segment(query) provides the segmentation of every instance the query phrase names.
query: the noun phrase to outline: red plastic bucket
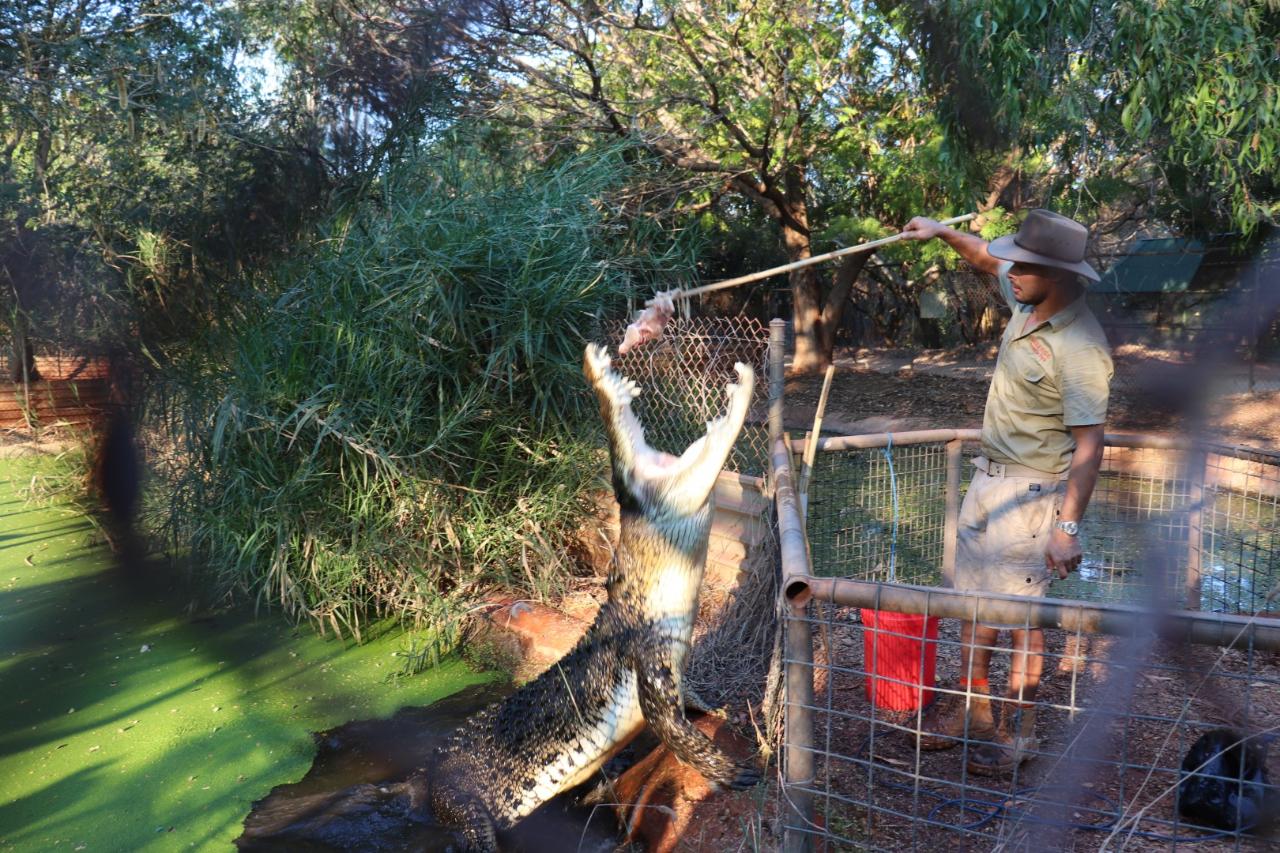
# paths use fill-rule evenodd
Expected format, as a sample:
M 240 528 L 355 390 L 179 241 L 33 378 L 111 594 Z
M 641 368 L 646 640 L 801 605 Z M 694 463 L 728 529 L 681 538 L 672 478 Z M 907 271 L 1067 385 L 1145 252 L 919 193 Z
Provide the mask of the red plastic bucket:
M 915 710 L 932 700 L 935 677 L 939 618 L 862 608 L 866 689 L 869 701 L 878 708 L 895 711 Z

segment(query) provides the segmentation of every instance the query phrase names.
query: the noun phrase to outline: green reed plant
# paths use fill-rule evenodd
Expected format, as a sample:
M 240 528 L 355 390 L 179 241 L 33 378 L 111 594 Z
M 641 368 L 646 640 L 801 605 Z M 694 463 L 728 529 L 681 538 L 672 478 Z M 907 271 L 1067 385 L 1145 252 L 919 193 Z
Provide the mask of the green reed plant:
M 147 413 L 156 476 L 149 524 L 206 569 L 221 594 L 250 594 L 328 629 L 357 635 L 370 616 L 403 615 L 446 635 L 484 591 L 500 585 L 546 596 L 574 571 L 568 549 L 604 466 L 596 418 L 580 371 L 582 349 L 603 315 L 622 311 L 628 291 L 647 292 L 688 269 L 688 250 L 614 202 L 631 169 L 619 149 L 587 152 L 540 170 L 502 164 L 457 141 L 401 160 L 365 198 L 332 216 L 308 243 L 256 283 L 254 300 L 152 394 Z

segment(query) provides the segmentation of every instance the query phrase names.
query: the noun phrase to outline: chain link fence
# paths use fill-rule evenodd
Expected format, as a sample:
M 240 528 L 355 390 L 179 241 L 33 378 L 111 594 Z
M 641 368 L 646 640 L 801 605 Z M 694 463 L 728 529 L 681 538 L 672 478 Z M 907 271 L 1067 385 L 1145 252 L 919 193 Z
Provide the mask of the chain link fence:
M 633 406 L 650 446 L 677 455 L 705 434 L 708 422 L 726 414 L 726 384 L 738 381 L 734 365 L 739 361 L 754 368 L 755 383 L 750 411 L 720 478 L 708 553 L 708 572 L 736 574 L 737 581 L 727 598 L 704 589 L 691 654 L 683 679 L 686 691 L 715 706 L 748 702 L 758 707 L 768 675 L 767 668 L 777 660 L 771 653 L 777 634 L 777 565 L 771 502 L 766 499 L 770 344 L 769 328 L 753 319 L 737 317 L 672 318 L 659 338 L 622 355 L 613 354 L 613 367 L 642 388 Z M 623 338 L 626 321 L 603 324 L 602 334 L 611 347 Z
M 635 348 L 625 355 L 612 355 L 615 368 L 639 384 L 643 390 L 633 407 L 645 429 L 647 442 L 657 449 L 677 454 L 706 432 L 707 422 L 724 414 L 726 406 L 725 385 L 736 380 L 735 363 L 741 362 L 754 368 L 756 380 L 751 411 L 725 470 L 757 477 L 767 474 L 767 428 L 763 420 L 768 398 L 767 363 L 769 340 L 768 328 L 755 319 L 740 317 L 673 318 L 657 340 Z M 627 323 L 622 320 L 604 324 L 605 341 L 614 342 L 622 340 Z

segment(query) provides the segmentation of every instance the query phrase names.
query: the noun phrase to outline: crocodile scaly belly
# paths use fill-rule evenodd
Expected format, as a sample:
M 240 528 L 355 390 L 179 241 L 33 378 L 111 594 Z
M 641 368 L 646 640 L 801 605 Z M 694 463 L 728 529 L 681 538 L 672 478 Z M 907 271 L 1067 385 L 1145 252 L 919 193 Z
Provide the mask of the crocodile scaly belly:
M 618 751 L 642 730 L 645 723 L 640 707 L 637 680 L 634 673 L 627 671 L 616 686 L 607 702 L 589 714 L 581 715 L 572 735 L 561 747 L 557 758 L 543 766 L 532 768 L 513 811 L 507 818 L 513 821 L 525 817 L 551 798 L 589 780 Z

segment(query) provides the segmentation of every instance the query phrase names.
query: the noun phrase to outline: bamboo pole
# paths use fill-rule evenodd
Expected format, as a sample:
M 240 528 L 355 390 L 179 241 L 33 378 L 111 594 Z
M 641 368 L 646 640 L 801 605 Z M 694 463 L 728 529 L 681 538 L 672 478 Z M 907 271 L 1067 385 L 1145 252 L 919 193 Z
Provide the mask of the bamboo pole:
M 1205 452 L 1192 450 L 1187 453 L 1189 484 L 1187 524 L 1187 563 L 1184 579 L 1184 607 L 1189 610 L 1199 610 L 1201 606 L 1201 584 L 1203 564 L 1203 508 L 1205 496 L 1205 479 L 1207 460 Z
M 823 438 L 816 442 L 816 451 L 826 452 L 881 448 L 888 445 L 891 434 L 893 446 L 902 446 L 935 443 L 946 443 L 954 440 L 967 441 L 979 441 L 981 436 L 981 431 L 977 429 L 934 429 L 891 433 L 881 433 L 846 436 L 834 436 Z M 793 450 L 801 453 L 804 449 L 804 444 L 798 441 L 793 446 Z
M 958 519 L 960 507 L 960 488 L 962 476 L 963 456 L 963 440 L 954 439 L 946 443 L 946 478 L 942 573 L 944 585 L 949 588 L 954 587 L 954 581 L 958 536 Z
M 797 269 L 881 247 L 904 239 L 904 233 L 899 233 L 894 235 L 848 247 L 758 272 L 689 289 L 670 292 L 670 296 L 674 299 L 688 298 L 739 285 L 757 281 Z M 970 213 L 941 221 L 940 225 L 948 226 L 962 223 L 974 219 L 978 214 Z M 646 307 L 653 306 L 654 299 L 646 300 Z
M 785 383 L 785 321 L 776 317 L 770 323 L 769 329 L 768 368 L 768 398 L 769 402 L 768 427 L 770 441 L 781 439 L 783 432 L 783 414 Z
M 1109 447 L 1197 451 L 1214 455 L 1280 466 L 1280 451 L 1250 446 L 1198 441 L 1186 438 L 1133 433 L 1105 433 L 1105 444 Z M 892 433 L 892 442 L 896 446 L 932 443 L 945 443 L 955 440 L 977 442 L 981 437 L 980 429 L 959 429 L 942 428 Z M 888 445 L 890 433 L 869 433 L 849 436 L 830 436 L 817 441 L 817 451 L 824 452 L 881 448 Z M 806 446 L 805 440 L 796 439 L 793 445 L 794 452 L 803 452 Z
M 813 826 L 813 798 L 809 791 L 815 780 L 813 708 L 813 672 L 812 639 L 805 601 L 798 602 L 791 600 L 785 625 L 785 688 L 786 692 L 783 763 L 783 787 L 785 810 L 782 848 L 787 853 L 806 853 L 812 849 L 812 835 L 807 829 Z M 806 577 L 810 568 L 803 527 L 791 470 L 791 453 L 787 442 L 779 435 L 771 444 L 771 465 L 776 482 L 776 501 L 782 571 L 784 577 L 801 570 Z

